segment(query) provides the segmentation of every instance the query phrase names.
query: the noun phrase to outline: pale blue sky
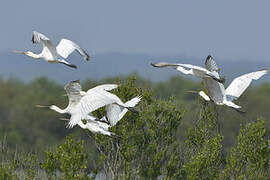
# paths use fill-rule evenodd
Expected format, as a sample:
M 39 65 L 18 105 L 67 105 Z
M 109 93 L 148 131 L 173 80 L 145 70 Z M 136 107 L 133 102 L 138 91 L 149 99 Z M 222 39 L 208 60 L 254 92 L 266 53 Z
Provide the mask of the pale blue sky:
M 196 1 L 192 0 L 183 1 L 177 0 L 136 0 L 132 1 L 128 0 L 76 0 L 71 1 L 67 0 L 29 0 L 25 1 L 17 0 L 10 0 L 8 1 L 2 1 L 0 7 L 1 35 L 0 52 L 12 49 L 32 49 L 33 46 L 30 41 L 32 31 L 34 30 L 42 32 L 52 39 L 56 43 L 63 37 L 67 37 L 75 41 L 83 47 L 92 50 L 97 53 L 102 52 L 116 52 L 160 54 L 182 54 L 189 57 L 203 58 L 210 53 L 219 58 L 229 58 L 232 60 L 244 59 L 255 60 L 270 60 L 270 10 L 270 1 L 232 0 L 221 1 L 211 0 Z

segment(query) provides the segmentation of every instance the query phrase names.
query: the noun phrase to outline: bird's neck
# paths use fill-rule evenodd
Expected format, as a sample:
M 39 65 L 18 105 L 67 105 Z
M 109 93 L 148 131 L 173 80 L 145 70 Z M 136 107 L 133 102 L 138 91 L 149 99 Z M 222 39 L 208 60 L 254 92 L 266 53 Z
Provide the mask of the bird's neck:
M 67 113 L 66 109 L 62 109 L 54 105 L 53 105 L 49 108 L 61 114 Z
M 42 53 L 38 54 L 32 53 L 34 52 L 30 52 L 27 54 L 26 55 L 31 57 L 35 59 L 39 59 L 42 58 Z

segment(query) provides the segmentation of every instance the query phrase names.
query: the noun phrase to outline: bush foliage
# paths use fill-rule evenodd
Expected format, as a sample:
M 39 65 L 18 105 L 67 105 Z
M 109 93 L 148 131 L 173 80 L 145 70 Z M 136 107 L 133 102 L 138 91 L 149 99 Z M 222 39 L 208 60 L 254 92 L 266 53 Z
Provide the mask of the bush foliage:
M 2 120 L 0 124 L 0 134 L 3 140 L 0 144 L 0 179 L 92 179 L 102 176 L 107 179 L 251 179 L 268 179 L 270 175 L 270 142 L 268 138 L 266 129 L 268 121 L 260 118 L 245 115 L 246 122 L 241 120 L 237 121 L 240 115 L 233 111 L 228 110 L 203 101 L 200 99 L 196 102 L 188 101 L 195 96 L 181 94 L 181 101 L 176 93 L 174 97 L 169 97 L 160 90 L 169 88 L 160 82 L 149 89 L 149 82 L 131 77 L 118 80 L 106 79 L 102 82 L 115 82 L 121 85 L 112 92 L 119 96 L 125 102 L 138 95 L 142 96 L 141 102 L 135 107 L 139 112 L 139 114 L 128 112 L 118 124 L 110 129 L 118 137 L 110 137 L 89 132 L 78 127 L 71 130 L 64 129 L 64 123 L 58 120 L 60 115 L 52 111 L 40 110 L 33 110 L 34 104 L 57 104 L 63 107 L 66 105 L 65 93 L 61 86 L 42 77 L 27 85 L 11 80 L 0 82 L 0 95 L 4 100 L 0 105 L 0 114 Z M 232 122 L 231 131 L 238 136 L 228 143 L 232 135 L 227 132 L 228 124 L 233 120 L 240 125 L 239 130 Z M 83 85 L 83 89 L 92 87 L 97 84 L 103 83 L 88 80 Z M 171 87 L 170 92 L 174 92 L 173 87 L 180 87 L 179 84 L 173 84 L 169 81 Z M 93 114 L 97 116 L 104 114 L 104 108 Z M 189 87 L 195 88 L 200 86 L 190 83 Z M 223 122 L 233 114 L 234 119 Z M 35 148 L 26 145 L 32 143 Z M 19 92 L 18 88 L 24 90 Z M 259 91 L 264 92 L 260 87 Z

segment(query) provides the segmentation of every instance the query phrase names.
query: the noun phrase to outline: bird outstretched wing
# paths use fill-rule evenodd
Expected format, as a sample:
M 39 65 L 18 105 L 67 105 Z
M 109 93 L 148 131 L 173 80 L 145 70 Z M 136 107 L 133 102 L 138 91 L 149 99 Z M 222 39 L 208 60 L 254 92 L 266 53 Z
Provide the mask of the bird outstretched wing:
M 185 68 L 191 69 L 195 69 L 199 71 L 207 72 L 209 71 L 204 68 L 197 66 L 196 66 L 189 64 L 173 64 L 165 62 L 161 62 L 159 63 L 151 63 L 152 66 L 160 68 L 167 67 L 169 67 L 177 69 L 180 67 L 178 66 Z
M 81 99 L 77 107 L 78 114 L 80 114 L 80 116 L 79 120 L 80 120 L 86 117 L 89 113 L 94 111 L 100 108 L 109 104 L 115 103 L 119 103 L 119 101 L 120 99 L 115 95 L 108 92 L 104 90 L 99 89 L 93 90 L 91 89 L 86 92 L 86 93 Z M 69 127 L 72 127 L 78 123 L 78 118 L 75 119 L 70 121 L 69 123 Z
M 42 54 L 43 53 L 48 53 L 48 52 L 54 56 L 57 56 L 56 52 L 56 48 L 48 37 L 45 36 L 45 35 L 35 31 L 33 31 L 32 38 L 32 42 L 35 44 L 41 43 L 43 46 Z
M 227 100 L 231 101 L 235 100 L 240 97 L 243 92 L 245 91 L 252 81 L 253 80 L 257 80 L 267 73 L 269 71 L 264 69 L 259 71 L 253 72 L 246 74 L 243 75 L 234 79 L 230 85 L 229 85 L 225 91 L 225 92 L 227 99 Z
M 117 104 L 110 104 L 106 106 L 106 115 L 107 119 L 109 122 L 111 126 L 113 126 L 117 124 L 123 117 L 126 113 L 127 113 L 128 109 L 120 106 Z M 141 99 L 140 95 L 126 102 L 125 105 L 129 107 L 135 107 L 135 105 L 137 105 Z
M 75 49 L 78 53 L 79 51 L 79 54 L 83 56 L 85 60 L 89 60 L 90 56 L 81 48 L 75 43 L 74 42 L 67 39 L 62 39 L 58 45 L 57 45 L 56 49 L 58 54 L 61 56 L 66 59 Z
M 37 43 L 41 43 L 41 41 L 50 41 L 50 39 L 43 34 L 39 33 L 40 32 L 33 31 L 32 38 L 32 43 L 36 44 Z
M 208 55 L 205 61 L 205 68 L 209 71 L 214 72 L 212 71 L 217 71 L 218 73 L 219 69 L 216 63 L 211 55 Z
M 78 80 L 74 81 L 72 81 L 66 85 L 65 86 L 64 88 L 68 96 L 69 100 L 69 106 L 73 106 L 77 105 L 80 101 L 82 97 L 80 93 L 81 92 L 81 88 L 80 81 Z
M 80 93 L 81 89 L 80 81 L 78 80 L 74 80 L 76 81 L 72 81 L 66 85 L 65 86 L 64 88 L 68 94 L 77 93 L 75 94 Z
M 103 90 L 110 91 L 117 88 L 119 86 L 116 84 L 102 84 L 104 85 L 100 85 L 95 87 L 91 89 L 89 89 L 93 91 L 94 89 L 94 91 L 97 90 Z
M 152 66 L 160 68 L 165 67 L 170 67 L 174 68 L 179 71 L 185 74 L 187 74 L 188 73 L 186 69 L 184 68 L 191 69 L 192 69 L 193 72 L 196 72 L 197 75 L 194 76 L 204 77 L 202 76 L 208 76 L 219 82 L 223 83 L 225 82 L 221 79 L 216 77 L 213 73 L 202 67 L 197 66 L 189 64 L 172 64 L 164 62 L 159 62 L 161 63 L 151 63 Z

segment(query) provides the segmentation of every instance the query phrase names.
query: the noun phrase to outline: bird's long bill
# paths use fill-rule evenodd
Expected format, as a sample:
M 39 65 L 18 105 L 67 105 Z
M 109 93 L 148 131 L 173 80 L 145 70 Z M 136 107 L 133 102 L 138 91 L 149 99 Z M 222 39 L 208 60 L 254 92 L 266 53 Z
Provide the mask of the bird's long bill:
M 13 50 L 12 52 L 14 53 L 25 54 L 25 52 L 23 51 Z
M 70 121 L 70 119 L 66 118 L 58 118 L 61 120 L 66 121 Z
M 45 105 L 35 105 L 35 107 L 42 108 L 49 108 L 51 106 Z
M 198 94 L 198 92 L 196 91 L 190 90 L 186 92 L 189 93 Z

